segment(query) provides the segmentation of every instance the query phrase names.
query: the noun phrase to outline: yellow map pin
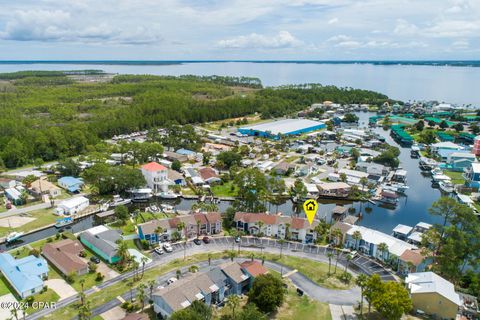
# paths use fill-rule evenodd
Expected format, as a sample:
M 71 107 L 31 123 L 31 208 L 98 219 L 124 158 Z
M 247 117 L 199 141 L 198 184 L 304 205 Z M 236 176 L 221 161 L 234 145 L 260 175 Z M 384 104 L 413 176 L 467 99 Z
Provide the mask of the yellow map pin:
M 318 207 L 318 206 L 317 202 L 313 199 L 309 199 L 305 201 L 303 205 L 304 210 L 307 216 L 308 222 L 309 220 L 310 226 L 313 222 L 313 220 L 317 211 Z

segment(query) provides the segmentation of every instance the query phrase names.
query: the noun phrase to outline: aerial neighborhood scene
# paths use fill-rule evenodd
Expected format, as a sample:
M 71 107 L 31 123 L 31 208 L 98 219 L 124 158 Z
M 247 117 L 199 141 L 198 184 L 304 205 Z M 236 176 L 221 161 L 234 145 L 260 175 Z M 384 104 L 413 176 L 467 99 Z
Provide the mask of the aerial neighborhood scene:
M 0 157 L 0 319 L 185 320 L 362 320 L 480 319 L 480 62 L 474 58 L 480 48 L 478 40 L 480 5 L 475 1 L 333 1 L 263 2 L 127 1 L 94 3 L 87 0 L 76 3 L 20 1 L 6 5 L 0 17 Z

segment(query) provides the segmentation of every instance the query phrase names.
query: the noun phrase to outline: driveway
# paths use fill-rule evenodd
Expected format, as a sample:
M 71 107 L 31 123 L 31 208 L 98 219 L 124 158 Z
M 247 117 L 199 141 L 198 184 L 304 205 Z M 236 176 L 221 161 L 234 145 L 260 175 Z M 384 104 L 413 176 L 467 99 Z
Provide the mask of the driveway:
M 60 296 L 59 300 L 62 300 L 69 297 L 73 296 L 77 294 L 77 291 L 64 280 L 62 279 L 50 279 L 46 281 L 45 280 L 45 285 L 52 289 Z
M 119 306 L 117 306 L 99 315 L 104 319 L 107 320 L 119 320 L 123 319 L 126 315 L 126 312 Z
M 109 280 L 117 277 L 118 275 L 119 277 L 119 273 L 113 270 L 109 267 L 102 261 L 97 265 L 97 272 L 100 272 L 105 278 L 105 280 Z

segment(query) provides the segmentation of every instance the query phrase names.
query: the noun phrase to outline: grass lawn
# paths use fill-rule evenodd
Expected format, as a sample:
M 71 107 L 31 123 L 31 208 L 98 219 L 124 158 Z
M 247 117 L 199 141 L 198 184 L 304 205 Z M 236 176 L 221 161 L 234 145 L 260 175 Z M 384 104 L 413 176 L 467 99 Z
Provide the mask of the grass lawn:
M 277 312 L 275 319 L 280 320 L 300 319 L 305 320 L 331 320 L 332 318 L 330 312 L 329 305 L 325 303 L 318 302 L 311 299 L 306 296 L 301 297 L 296 294 L 296 290 L 290 285 L 288 291 L 285 297 L 285 300 L 283 304 Z
M 300 158 L 300 156 L 294 155 L 295 156 L 290 156 L 285 158 L 285 160 L 284 158 L 285 162 L 291 163 L 295 161 Z
M 446 175 L 452 179 L 452 183 L 455 184 L 464 184 L 465 181 L 462 175 L 462 172 L 458 172 L 445 170 L 444 173 Z
M 13 230 L 18 231 L 22 231 L 24 232 L 31 231 L 38 228 L 55 223 L 59 217 L 53 214 L 53 208 L 46 208 L 48 209 L 43 209 L 32 211 L 26 214 L 25 213 L 25 217 L 36 218 L 32 221 L 17 228 L 12 228 Z M 6 227 L 0 227 L 0 237 L 6 236 L 7 234 L 11 232 L 10 228 Z
M 342 267 L 337 267 L 337 274 L 328 275 L 328 264 L 312 260 L 305 259 L 297 257 L 283 255 L 281 260 L 277 254 L 264 253 L 266 259 L 281 263 L 286 266 L 297 270 L 321 286 L 331 289 L 347 289 L 353 286 L 353 279 L 350 284 L 346 284 L 337 279 L 335 275 L 340 275 L 343 271 Z M 333 274 L 334 268 L 334 258 L 332 261 L 331 271 Z
M 232 190 L 233 181 L 230 181 L 220 185 L 215 185 L 211 187 L 211 189 L 214 195 L 218 197 L 233 197 L 237 196 L 238 192 L 238 188 L 236 187 Z
M 0 278 L 0 296 L 6 295 L 7 294 L 11 292 L 9 288 L 8 282 L 7 281 L 3 275 L 1 275 Z
M 54 302 L 58 301 L 60 297 L 59 296 L 55 291 L 49 288 L 45 292 L 38 294 L 33 295 L 34 299 L 34 301 L 39 302 Z M 27 314 L 29 314 L 33 313 L 38 310 L 31 307 L 26 310 Z
M 182 188 L 181 191 L 182 194 L 184 195 L 188 195 L 192 196 L 197 194 L 190 188 L 188 187 L 185 188 Z
M 290 257 L 284 257 L 280 260 L 277 255 L 269 254 L 265 254 L 266 258 L 280 262 L 291 268 L 295 268 L 321 285 L 328 288 L 339 289 L 350 287 L 339 282 L 338 280 L 326 277 L 328 269 L 328 265 L 323 263 L 300 258 Z M 145 271 L 144 278 L 132 285 L 136 286 L 141 283 L 148 283 L 148 281 L 154 279 L 163 274 L 183 267 L 189 265 L 208 260 L 208 253 L 196 254 L 198 255 L 187 256 L 186 260 L 181 259 L 177 259 L 165 264 L 156 267 L 156 268 Z M 125 279 L 120 282 L 105 289 L 87 296 L 87 300 L 91 302 L 92 309 L 105 303 L 126 292 L 132 284 L 132 279 Z M 72 304 L 64 308 L 59 309 L 44 318 L 52 319 L 68 319 L 77 315 L 78 311 L 78 304 Z M 225 252 L 211 253 L 211 259 L 227 258 L 227 253 Z M 248 257 L 251 252 L 245 251 L 241 251 L 241 257 Z M 307 307 L 305 303 L 299 312 L 305 312 L 311 307 Z M 314 307 L 320 310 L 324 307 Z

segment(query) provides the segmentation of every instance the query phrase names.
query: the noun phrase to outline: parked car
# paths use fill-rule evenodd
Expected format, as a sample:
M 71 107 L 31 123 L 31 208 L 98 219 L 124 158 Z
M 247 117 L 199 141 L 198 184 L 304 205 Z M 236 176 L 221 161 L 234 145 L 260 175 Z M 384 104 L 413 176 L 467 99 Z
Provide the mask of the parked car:
M 153 250 L 158 254 L 160 255 L 164 254 L 164 252 L 162 248 L 161 247 L 157 247 Z
M 167 280 L 167 285 L 169 285 L 177 281 L 177 279 L 173 277 Z
M 239 243 L 241 239 L 240 236 L 238 236 L 235 238 L 235 242 L 238 243 Z
M 196 245 L 200 245 L 201 244 L 201 240 L 197 238 L 196 237 L 193 241 Z
M 90 261 L 96 264 L 99 264 L 100 263 L 100 259 L 98 257 L 94 256 L 93 255 L 90 259 Z
M 202 239 L 205 244 L 211 243 L 210 242 L 210 238 L 206 236 L 204 237 L 202 238 L 204 239 Z
M 172 247 L 169 243 L 165 243 L 164 245 L 163 243 L 163 248 L 165 251 L 171 253 L 169 252 L 173 252 L 173 248 Z

